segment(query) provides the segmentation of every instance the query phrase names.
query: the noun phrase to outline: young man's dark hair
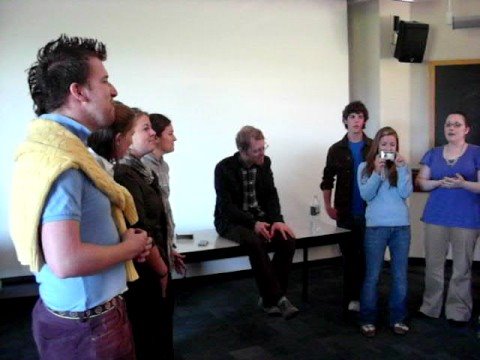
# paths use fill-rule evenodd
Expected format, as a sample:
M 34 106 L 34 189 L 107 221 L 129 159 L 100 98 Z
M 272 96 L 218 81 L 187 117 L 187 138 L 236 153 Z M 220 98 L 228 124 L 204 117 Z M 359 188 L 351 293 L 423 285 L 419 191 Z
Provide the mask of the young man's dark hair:
M 94 39 L 90 39 L 77 37 L 70 37 L 63 34 L 57 39 L 51 41 L 38 51 L 37 56 L 37 61 L 32 65 L 28 71 L 28 82 L 30 93 L 34 103 L 34 112 L 38 115 L 51 112 L 61 107 L 64 103 L 69 91 L 69 86 L 73 83 L 84 85 L 87 81 L 89 70 L 88 57 L 95 57 L 102 61 L 106 60 L 106 48 L 104 44 Z
M 367 109 L 365 105 L 360 101 L 354 101 L 350 103 L 343 109 L 342 116 L 343 121 L 347 120 L 348 116 L 353 113 L 359 114 L 363 114 L 365 123 L 364 128 L 366 123 L 369 118 L 369 114 Z M 345 128 L 347 129 L 347 124 L 345 124 Z

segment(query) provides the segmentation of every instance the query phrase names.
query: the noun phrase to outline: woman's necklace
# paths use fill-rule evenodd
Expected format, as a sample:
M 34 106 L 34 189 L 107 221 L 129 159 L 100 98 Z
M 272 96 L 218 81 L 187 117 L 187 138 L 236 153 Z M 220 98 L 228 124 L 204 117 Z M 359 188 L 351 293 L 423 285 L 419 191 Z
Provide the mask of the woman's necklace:
M 467 144 L 468 143 L 464 143 L 460 151 L 456 156 L 447 158 L 446 151 L 446 146 L 444 149 L 444 158 L 448 166 L 453 166 L 457 163 L 458 159 L 462 156 L 465 151 Z

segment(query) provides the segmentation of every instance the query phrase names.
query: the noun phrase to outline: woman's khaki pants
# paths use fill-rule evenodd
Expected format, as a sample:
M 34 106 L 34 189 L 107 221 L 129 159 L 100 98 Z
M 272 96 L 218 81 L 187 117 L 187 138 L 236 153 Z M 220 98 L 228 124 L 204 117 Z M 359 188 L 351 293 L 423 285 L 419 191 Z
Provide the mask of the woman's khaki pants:
M 479 234 L 478 230 L 442 226 L 426 224 L 425 233 L 425 258 L 426 262 L 425 275 L 425 288 L 423 298 L 423 302 L 419 310 L 428 316 L 438 318 L 441 313 L 443 301 L 444 285 L 444 273 L 445 263 L 450 244 L 451 245 L 453 266 L 445 304 L 445 314 L 446 318 L 458 321 L 469 321 L 472 309 L 471 270 L 476 240 Z

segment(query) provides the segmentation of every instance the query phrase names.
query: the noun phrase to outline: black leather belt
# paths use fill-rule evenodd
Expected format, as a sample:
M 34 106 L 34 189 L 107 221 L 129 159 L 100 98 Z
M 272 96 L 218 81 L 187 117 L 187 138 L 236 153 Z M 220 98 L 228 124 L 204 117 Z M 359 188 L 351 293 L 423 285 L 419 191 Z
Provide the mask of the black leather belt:
M 51 309 L 47 307 L 48 311 L 60 317 L 68 319 L 86 320 L 94 317 L 99 316 L 109 311 L 114 308 L 121 303 L 123 299 L 121 295 L 118 295 L 110 300 L 85 311 L 78 312 L 72 311 L 59 311 Z

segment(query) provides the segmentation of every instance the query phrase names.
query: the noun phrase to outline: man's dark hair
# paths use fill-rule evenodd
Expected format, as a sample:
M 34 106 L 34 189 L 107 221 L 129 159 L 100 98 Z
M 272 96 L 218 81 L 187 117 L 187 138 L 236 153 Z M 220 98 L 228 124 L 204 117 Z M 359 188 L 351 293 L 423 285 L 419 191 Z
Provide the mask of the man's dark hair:
M 366 123 L 369 118 L 369 114 L 367 109 L 365 105 L 360 101 L 354 101 L 350 103 L 343 109 L 342 116 L 343 121 L 346 121 L 349 115 L 353 113 L 357 114 L 362 113 L 364 117 L 365 123 Z M 345 123 L 345 128 L 348 128 L 346 124 Z
M 89 73 L 89 69 L 88 58 L 95 57 L 102 61 L 106 60 L 106 48 L 104 44 L 95 39 L 75 37 L 69 37 L 63 33 L 58 39 L 50 41 L 45 46 L 38 50 L 36 62 L 28 69 L 28 83 L 31 96 L 34 103 L 34 112 L 38 115 L 51 112 L 57 109 L 63 105 L 68 94 L 71 83 L 77 83 L 82 85 L 86 84 Z
M 161 114 L 155 113 L 149 114 L 149 116 L 152 128 L 156 133 L 157 137 L 160 137 L 162 133 L 165 129 L 167 127 L 171 124 L 171 120 L 169 119 L 165 116 Z

